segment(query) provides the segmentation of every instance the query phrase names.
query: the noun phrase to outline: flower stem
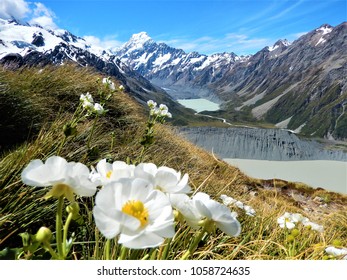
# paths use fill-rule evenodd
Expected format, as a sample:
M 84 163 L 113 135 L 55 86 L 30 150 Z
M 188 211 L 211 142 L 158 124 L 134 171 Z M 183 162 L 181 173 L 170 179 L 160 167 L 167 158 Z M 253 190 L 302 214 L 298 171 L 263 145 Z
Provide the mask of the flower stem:
M 111 137 L 110 151 L 111 153 L 113 151 L 115 140 L 115 132 L 112 132 L 111 135 L 112 139 Z
M 63 239 L 63 255 L 65 260 L 65 256 L 66 257 L 68 253 L 67 248 L 67 239 L 68 229 L 71 221 L 73 217 L 73 213 L 69 213 L 69 214 L 66 221 L 64 226 Z
M 110 256 L 110 241 L 112 240 L 108 239 L 106 240 L 105 249 L 105 256 L 106 260 L 110 260 L 111 259 Z
M 62 212 L 64 197 L 63 195 L 58 198 L 58 203 L 56 217 L 56 237 L 58 253 L 60 259 L 64 259 L 63 253 L 62 234 Z
M 125 260 L 127 252 L 128 252 L 128 249 L 126 247 L 122 246 L 121 248 L 120 257 L 119 255 L 118 260 Z
M 44 248 L 48 250 L 51 255 L 54 259 L 60 259 L 58 255 L 56 253 L 52 248 L 49 242 L 45 241 L 44 243 L 43 241 Z
M 187 251 L 184 254 L 181 258 L 181 260 L 185 260 L 194 253 L 197 248 L 199 243 L 202 239 L 204 235 L 205 231 L 204 227 L 196 236 L 194 240 Z
M 87 148 L 89 151 L 90 147 L 90 144 L 92 136 L 93 136 L 96 125 L 98 118 L 98 116 L 96 116 L 94 120 L 92 128 L 88 138 L 87 144 Z
M 171 239 L 167 239 L 167 242 L 164 248 L 161 258 L 162 260 L 166 260 L 168 256 L 169 251 L 171 243 Z
M 152 250 L 150 252 L 150 260 L 155 260 L 157 255 L 157 249 L 156 248 L 152 248 Z
M 95 227 L 95 248 L 94 255 L 96 260 L 100 259 L 99 258 L 99 229 L 98 231 L 97 227 Z

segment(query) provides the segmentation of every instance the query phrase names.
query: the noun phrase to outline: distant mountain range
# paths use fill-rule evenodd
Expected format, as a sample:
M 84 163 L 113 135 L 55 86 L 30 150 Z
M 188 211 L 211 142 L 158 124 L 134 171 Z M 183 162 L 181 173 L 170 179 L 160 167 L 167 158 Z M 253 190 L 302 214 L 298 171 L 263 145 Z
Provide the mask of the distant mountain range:
M 156 43 L 144 32 L 135 35 L 120 49 L 114 53 L 123 62 L 155 84 L 164 88 L 172 96 L 176 98 L 195 98 L 204 97 L 221 104 L 224 116 L 238 120 L 258 121 L 264 120 L 281 128 L 286 128 L 310 136 L 347 139 L 347 23 L 345 22 L 335 27 L 325 24 L 306 34 L 291 43 L 286 40 L 278 40 L 272 47 L 265 47 L 254 55 L 244 56 L 238 56 L 233 53 L 221 53 L 208 56 L 196 52 L 186 53 L 182 50 L 173 48 L 163 43 Z
M 19 23 L 16 19 L 8 20 L 0 19 L 0 63 L 6 67 L 15 68 L 25 65 L 38 65 L 42 66 L 53 63 L 59 65 L 70 61 L 82 66 L 90 66 L 107 75 L 116 77 L 131 94 L 140 102 L 144 103 L 151 98 L 167 104 L 174 110 L 184 110 L 184 107 L 174 102 L 170 96 L 161 88 L 151 83 L 136 71 L 133 70 L 117 58 L 111 51 L 98 48 L 94 46 L 90 46 L 83 38 L 76 36 L 65 30 L 47 30 L 37 25 L 32 26 L 28 24 Z
M 279 40 L 273 46 L 264 48 L 253 55 L 239 56 L 231 52 L 209 55 L 205 55 L 195 52 L 187 53 L 182 50 L 171 47 L 163 43 L 157 43 L 144 32 L 134 34 L 126 44 L 117 50 L 106 50 L 88 45 L 84 39 L 76 36 L 65 30 L 46 30 L 39 26 L 32 26 L 15 21 L 0 20 L 0 62 L 5 65 L 43 64 L 52 63 L 60 64 L 66 61 L 73 61 L 83 66 L 92 66 L 108 75 L 116 76 L 123 84 L 141 102 L 151 99 L 163 100 L 177 109 L 182 108 L 169 98 L 205 98 L 220 103 L 221 109 L 218 113 L 231 121 L 266 122 L 310 136 L 340 139 L 347 139 L 347 23 L 345 22 L 335 27 L 325 24 L 302 36 L 292 43 L 285 40 Z

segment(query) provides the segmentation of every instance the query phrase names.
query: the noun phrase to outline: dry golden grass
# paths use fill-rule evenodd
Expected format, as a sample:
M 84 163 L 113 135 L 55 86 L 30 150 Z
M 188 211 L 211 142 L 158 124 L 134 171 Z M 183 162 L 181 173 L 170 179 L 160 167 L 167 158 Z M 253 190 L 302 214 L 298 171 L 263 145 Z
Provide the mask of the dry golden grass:
M 174 127 L 165 124 L 155 126 L 155 143 L 145 152 L 144 161 L 171 167 L 189 175 L 189 182 L 194 191 L 204 191 L 219 201 L 220 194 L 227 194 L 253 207 L 256 211 L 256 217 L 246 216 L 243 211 L 236 209 L 243 228 L 240 237 L 228 237 L 217 230 L 215 235 L 204 238 L 192 258 L 197 259 L 323 259 L 325 247 L 332 244 L 336 239 L 340 240 L 343 246 L 347 247 L 347 200 L 345 196 L 283 181 L 265 181 L 249 178 L 237 169 L 190 143 L 178 135 Z M 34 233 L 42 225 L 54 228 L 54 215 L 55 203 L 51 200 L 42 200 L 44 190 L 25 186 L 21 183 L 20 176 L 21 170 L 33 159 L 39 158 L 43 160 L 52 155 L 56 154 L 63 138 L 62 127 L 71 117 L 81 93 L 90 92 L 93 96 L 97 91 L 96 79 L 103 77 L 85 68 L 77 68 L 69 65 L 64 67 L 49 67 L 40 72 L 36 69 L 22 69 L 20 73 L 0 69 L 0 94 L 4 100 L 14 94 L 21 100 L 25 98 L 26 102 L 18 103 L 22 116 L 27 113 L 44 114 L 33 123 L 27 122 L 29 132 L 31 126 L 41 127 L 25 141 L 20 141 L 3 152 L 0 161 L 0 251 L 6 247 L 17 247 L 21 246 L 20 232 L 28 231 Z M 141 151 L 140 139 L 145 129 L 146 112 L 129 94 L 117 92 L 106 107 L 110 110 L 96 125 L 92 143 L 99 151 L 98 155 L 92 158 L 87 155 L 86 141 L 92 126 L 92 121 L 85 121 L 78 126 L 78 135 L 68 140 L 59 154 L 70 161 L 80 161 L 92 167 L 100 159 L 121 160 L 136 159 Z M 95 230 L 91 213 L 93 199 L 80 199 L 83 223 L 73 225 L 72 230 L 76 232 L 79 243 L 73 247 L 72 259 L 82 259 L 99 258 L 102 253 L 96 249 L 94 241 L 102 243 L 104 239 Z M 285 212 L 300 213 L 325 227 L 323 234 L 303 228 L 293 244 L 286 241 L 285 231 L 277 226 L 277 218 Z M 171 244 L 169 259 L 179 259 L 188 246 L 193 231 L 185 226 L 177 228 L 177 233 Z M 14 126 L 24 119 L 9 115 L 7 122 L 12 121 Z M 116 254 L 118 250 L 115 246 L 112 253 Z M 159 255 L 164 248 L 159 248 Z

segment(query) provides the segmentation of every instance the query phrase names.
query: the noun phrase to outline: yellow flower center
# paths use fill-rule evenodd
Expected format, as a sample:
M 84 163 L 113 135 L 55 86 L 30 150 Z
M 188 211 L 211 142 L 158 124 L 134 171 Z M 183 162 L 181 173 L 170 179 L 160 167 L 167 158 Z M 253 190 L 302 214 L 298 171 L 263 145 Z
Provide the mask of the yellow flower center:
M 129 200 L 123 205 L 122 210 L 123 213 L 130 215 L 136 218 L 140 221 L 142 227 L 146 226 L 148 222 L 148 210 L 147 210 L 142 202 L 138 200 Z
M 107 172 L 106 175 L 106 176 L 109 180 L 112 174 L 112 171 L 111 170 Z

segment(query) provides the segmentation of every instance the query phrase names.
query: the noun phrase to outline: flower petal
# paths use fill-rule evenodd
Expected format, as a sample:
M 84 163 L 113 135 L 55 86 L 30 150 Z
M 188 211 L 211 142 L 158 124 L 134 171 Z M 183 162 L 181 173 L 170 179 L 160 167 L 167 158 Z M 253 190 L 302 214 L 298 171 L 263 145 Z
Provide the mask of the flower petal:
M 95 221 L 97 227 L 100 231 L 106 238 L 110 239 L 115 237 L 120 233 L 121 225 L 115 217 L 117 215 L 113 216 L 113 217 L 105 213 L 102 209 L 97 206 L 96 205 L 93 209 L 93 213 Z M 108 209 L 108 211 L 113 211 L 115 215 L 117 210 L 110 208 L 112 209 Z
M 221 230 L 228 235 L 237 237 L 241 232 L 241 226 L 238 220 L 234 219 L 231 215 L 229 216 L 225 216 L 221 217 L 218 221 L 215 221 L 216 226 Z
M 121 234 L 118 242 L 124 246 L 128 248 L 135 249 L 140 249 L 156 247 L 160 245 L 164 242 L 164 238 L 161 237 L 153 233 L 149 232 L 141 232 L 141 234 L 133 236 L 128 236 L 124 234 Z

